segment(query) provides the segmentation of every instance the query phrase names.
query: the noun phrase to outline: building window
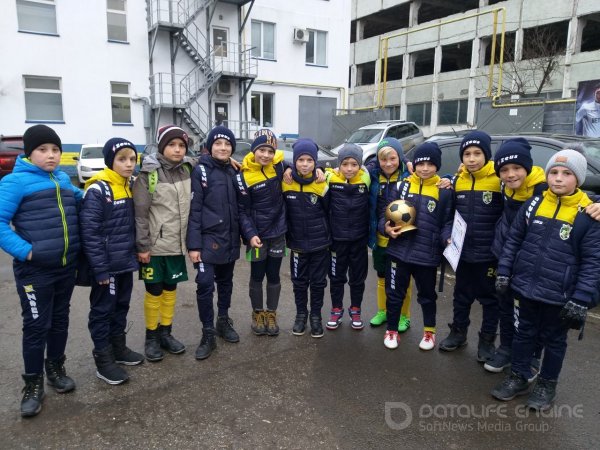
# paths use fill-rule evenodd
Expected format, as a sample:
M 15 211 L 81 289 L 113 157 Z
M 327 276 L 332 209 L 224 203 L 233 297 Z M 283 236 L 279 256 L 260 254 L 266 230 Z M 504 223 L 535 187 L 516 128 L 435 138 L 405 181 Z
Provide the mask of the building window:
M 55 3 L 54 0 L 17 0 L 16 4 L 17 8 L 18 23 L 19 31 L 49 34 L 57 34 Z
M 275 24 L 266 22 L 254 21 L 253 19 L 252 24 L 252 56 L 254 57 L 273 60 L 275 59 Z
M 24 86 L 26 113 L 26 120 L 31 121 L 49 121 L 63 122 L 63 117 L 61 83 L 61 79 L 59 78 L 24 76 Z
M 126 0 L 107 0 L 107 20 L 108 40 L 110 41 L 127 42 L 127 23 Z
M 308 30 L 309 36 L 309 40 L 306 45 L 306 64 L 325 66 L 327 62 L 327 32 L 312 30 Z
M 407 121 L 413 122 L 420 126 L 429 126 L 431 122 L 431 103 L 420 103 L 416 104 L 407 104 Z
M 467 122 L 467 114 L 468 100 L 464 99 L 465 100 L 452 100 L 439 102 L 438 107 L 438 125 L 444 125 L 463 124 Z
M 214 27 L 213 30 L 213 44 L 215 51 L 215 56 L 227 58 L 227 51 L 228 31 L 227 29 L 219 28 Z
M 112 120 L 113 123 L 131 123 L 131 101 L 129 93 L 129 84 L 127 83 L 111 82 L 111 98 Z
M 258 126 L 265 127 L 273 127 L 274 107 L 274 94 L 268 93 L 259 93 L 253 92 L 251 99 L 251 111 L 252 121 L 256 123 Z

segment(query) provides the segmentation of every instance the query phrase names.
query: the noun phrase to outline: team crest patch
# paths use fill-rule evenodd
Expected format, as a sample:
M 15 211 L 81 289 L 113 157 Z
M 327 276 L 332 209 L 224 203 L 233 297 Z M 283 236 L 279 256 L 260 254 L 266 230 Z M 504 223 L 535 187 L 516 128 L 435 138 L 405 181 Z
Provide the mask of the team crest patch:
M 310 200 L 312 204 L 316 204 L 318 200 L 318 196 L 315 194 L 311 194 L 310 199 Z
M 432 200 L 431 199 L 428 203 L 427 208 L 430 213 L 431 213 L 435 210 L 436 206 L 436 202 Z
M 568 224 L 563 224 L 559 232 L 559 235 L 562 240 L 566 240 L 569 239 L 572 228 L 572 226 Z
M 365 187 L 361 185 L 358 190 L 360 194 L 363 194 L 365 191 Z
M 488 191 L 484 191 L 482 195 L 482 199 L 485 204 L 490 204 L 492 200 L 492 192 Z
M 395 262 L 391 262 L 391 267 L 393 268 L 397 268 L 397 263 Z

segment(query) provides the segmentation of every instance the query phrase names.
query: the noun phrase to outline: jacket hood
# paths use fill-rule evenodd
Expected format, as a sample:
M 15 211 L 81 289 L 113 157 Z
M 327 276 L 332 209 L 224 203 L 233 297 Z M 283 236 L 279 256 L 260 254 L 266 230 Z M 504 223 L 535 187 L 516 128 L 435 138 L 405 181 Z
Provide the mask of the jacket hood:
M 241 171 L 256 170 L 261 170 L 263 166 L 259 163 L 256 162 L 255 157 L 255 153 L 250 152 L 243 158 L 242 164 Z M 267 167 L 275 165 L 283 161 L 284 159 L 284 153 L 280 150 L 276 150 L 272 163 Z
M 532 196 L 535 188 L 538 184 L 545 183 L 546 179 L 544 169 L 537 166 L 533 166 L 531 172 L 525 179 L 522 186 L 515 190 L 508 188 L 505 189 L 505 193 L 510 197 L 518 201 L 524 201 Z
M 423 184 L 424 186 L 428 186 L 435 185 L 441 180 L 440 176 L 436 174 L 430 178 L 425 180 L 421 178 L 415 173 L 413 173 L 407 178 L 405 179 L 408 181 L 412 184 L 416 184 L 418 185 Z
M 110 185 L 113 192 L 113 198 L 118 199 L 126 197 L 132 197 L 129 179 L 120 175 L 116 172 L 108 168 L 105 168 L 88 180 L 86 181 L 84 189 L 87 190 L 94 182 L 101 181 L 105 181 Z
M 50 173 L 54 173 L 59 170 L 58 168 L 51 172 L 48 172 L 33 164 L 23 153 L 16 158 L 14 169 L 13 167 L 13 172 L 17 173 L 20 172 L 27 172 L 31 173 L 44 174 L 48 175 Z
M 472 175 L 476 179 L 484 178 L 491 175 L 497 176 L 495 172 L 494 162 L 490 160 L 480 169 L 474 173 L 469 172 L 465 166 L 462 167 L 458 177 L 469 179 Z
M 170 170 L 177 167 L 181 166 L 185 163 L 189 163 L 193 166 L 195 165 L 193 159 L 185 155 L 182 161 L 178 163 L 174 163 L 170 161 L 161 154 L 157 152 L 149 155 L 144 158 L 143 164 L 140 170 L 142 172 L 149 173 L 154 171 L 161 167 L 166 170 Z

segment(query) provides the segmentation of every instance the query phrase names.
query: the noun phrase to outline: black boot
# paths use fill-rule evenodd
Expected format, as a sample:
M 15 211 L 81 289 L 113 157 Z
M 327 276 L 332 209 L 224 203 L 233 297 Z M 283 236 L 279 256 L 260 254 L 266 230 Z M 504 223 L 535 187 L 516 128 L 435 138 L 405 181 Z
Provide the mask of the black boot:
M 545 411 L 551 407 L 556 394 L 557 381 L 546 380 L 542 378 L 538 378 L 534 388 L 527 401 L 527 406 L 532 409 L 538 411 Z
M 322 318 L 319 316 L 311 315 L 310 318 L 311 333 L 311 337 L 315 338 L 319 338 L 323 337 L 324 333 L 322 325 Z
M 461 329 L 457 327 L 452 324 L 448 324 L 451 330 L 449 335 L 439 344 L 439 349 L 445 351 L 453 351 L 460 347 L 466 345 L 467 341 L 467 329 Z
M 118 365 L 116 364 L 113 352 L 112 345 L 110 345 L 102 350 L 93 350 L 93 355 L 97 369 L 96 374 L 97 377 L 112 385 L 118 385 L 128 380 L 128 375 L 126 371 Z
M 239 342 L 239 336 L 233 327 L 233 323 L 232 319 L 227 316 L 218 316 L 216 324 L 216 331 L 217 335 L 223 338 L 226 342 L 235 343 Z
M 158 328 L 154 330 L 146 329 L 145 348 L 145 355 L 147 360 L 152 362 L 156 362 L 160 361 L 164 358 L 164 354 L 160 347 L 160 337 Z
M 528 381 L 516 373 L 513 372 L 508 376 L 491 391 L 491 395 L 495 398 L 502 401 L 507 401 L 511 400 L 517 396 L 527 394 L 529 387 Z
M 43 381 L 44 377 L 43 374 L 23 374 L 22 377 L 25 382 L 25 386 L 22 391 L 23 393 L 23 397 L 21 403 L 21 415 L 24 417 L 31 417 L 37 415 L 41 410 L 42 406 L 42 402 L 45 396 Z
M 126 334 L 124 333 L 116 336 L 111 336 L 110 340 L 115 358 L 115 362 L 120 364 L 127 365 L 137 365 L 143 363 L 145 357 L 139 353 L 135 352 L 126 346 Z
M 214 328 L 203 328 L 203 335 L 199 345 L 196 350 L 195 356 L 197 360 L 202 360 L 207 358 L 211 355 L 212 351 L 216 349 L 217 345 L 216 340 L 216 332 Z
M 305 313 L 297 313 L 296 316 L 292 331 L 293 334 L 299 336 L 303 335 L 305 333 L 307 320 L 307 314 Z
M 186 351 L 185 345 L 176 339 L 171 335 L 172 325 L 165 326 L 163 325 L 159 325 L 160 347 L 165 350 L 172 354 L 180 354 Z
M 494 356 L 496 350 L 495 345 L 495 341 L 496 335 L 480 332 L 479 335 L 478 351 L 477 358 L 478 362 L 486 362 L 492 360 Z
M 66 358 L 64 355 L 56 360 L 45 359 L 45 367 L 47 378 L 47 384 L 54 387 L 57 393 L 64 393 L 69 392 L 75 389 L 75 383 L 71 378 L 67 376 L 64 364 Z

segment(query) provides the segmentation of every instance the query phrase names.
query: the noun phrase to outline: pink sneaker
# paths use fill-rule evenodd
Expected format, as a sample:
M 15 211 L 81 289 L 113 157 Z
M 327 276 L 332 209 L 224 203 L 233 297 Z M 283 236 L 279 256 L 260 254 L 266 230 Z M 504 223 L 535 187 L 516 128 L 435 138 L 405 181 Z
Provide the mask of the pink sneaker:
M 425 331 L 422 339 L 419 345 L 419 348 L 426 351 L 431 350 L 435 347 L 435 333 L 434 333 L 430 331 Z
M 330 315 L 330 319 L 328 320 L 326 324 L 326 328 L 330 330 L 334 330 L 338 328 L 342 320 L 343 310 L 342 308 L 332 308 Z
M 384 345 L 389 349 L 395 349 L 399 346 L 398 345 L 400 339 L 397 331 L 392 330 L 388 330 L 385 334 L 384 339 Z

